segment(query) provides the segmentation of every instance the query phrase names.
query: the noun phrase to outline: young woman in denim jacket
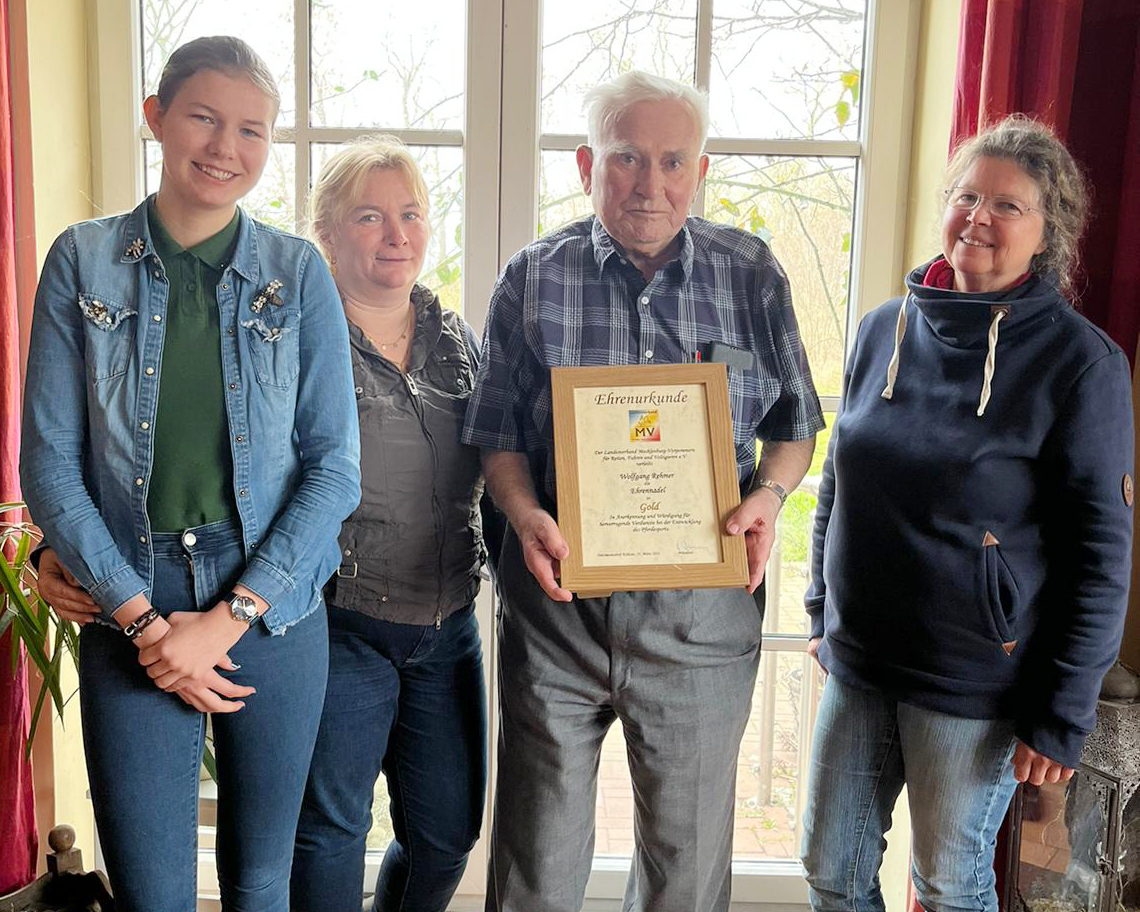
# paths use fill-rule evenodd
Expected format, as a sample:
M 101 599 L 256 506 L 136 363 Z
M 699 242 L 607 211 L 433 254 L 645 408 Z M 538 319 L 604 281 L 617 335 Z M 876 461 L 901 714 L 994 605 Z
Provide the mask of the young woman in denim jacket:
M 340 566 L 325 591 L 329 606 L 330 668 L 325 706 L 297 832 L 291 891 L 294 912 L 360 912 L 367 836 L 372 824 L 373 789 L 382 770 L 386 778 L 394 836 L 379 872 L 372 908 L 378 912 L 443 912 L 458 883 L 479 830 L 484 801 L 486 721 L 480 635 L 473 610 L 483 556 L 479 507 L 482 484 L 478 451 L 458 440 L 475 371 L 476 346 L 470 327 L 417 280 L 430 238 L 427 186 L 407 148 L 392 138 L 380 137 L 350 144 L 325 163 L 311 193 L 312 232 L 333 267 L 349 326 L 361 437 L 362 501 L 342 527 Z
M 207 712 L 211 713 L 218 779 L 217 862 L 223 907 L 229 910 L 286 910 L 292 838 L 322 707 L 327 669 L 327 627 L 320 588 L 338 563 L 337 531 L 359 499 L 359 453 L 347 336 L 340 301 L 328 269 L 312 244 L 249 219 L 235 204 L 257 184 L 268 155 L 279 96 L 264 64 L 242 41 L 223 37 L 194 40 L 173 53 L 143 111 L 164 152 L 160 191 L 128 214 L 73 225 L 59 237 L 47 256 L 37 293 L 25 398 L 21 478 L 26 501 L 71 579 L 86 591 L 57 598 L 59 614 L 83 622 L 80 688 L 85 753 L 100 840 L 119 911 L 182 912 L 195 906 L 197 794 Z M 64 582 L 54 558 L 46 558 L 44 585 Z

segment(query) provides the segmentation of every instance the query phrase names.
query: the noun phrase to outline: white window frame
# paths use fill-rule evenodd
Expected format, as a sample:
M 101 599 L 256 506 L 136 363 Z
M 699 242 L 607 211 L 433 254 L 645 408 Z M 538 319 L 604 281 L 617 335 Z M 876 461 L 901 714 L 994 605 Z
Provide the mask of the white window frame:
M 409 143 L 461 147 L 464 154 L 462 295 L 465 318 L 480 331 L 496 276 L 512 254 L 532 240 L 538 216 L 539 165 L 541 150 L 573 150 L 585 136 L 540 133 L 541 0 L 467 0 L 465 114 L 463 131 L 389 130 Z M 910 0 L 868 0 L 859 140 L 795 140 L 711 139 L 708 153 L 845 157 L 857 161 L 858 177 L 854 210 L 848 339 L 861 316 L 900 290 L 902 278 L 921 7 Z M 141 199 L 145 182 L 141 138 L 148 136 L 141 114 L 142 45 L 137 0 L 95 0 L 88 8 L 93 206 L 98 214 L 129 210 Z M 482 909 L 498 723 L 495 686 L 496 641 L 492 597 L 486 585 L 476 610 L 483 633 L 490 721 L 490 778 L 484 826 L 452 906 L 454 910 Z M 736 862 L 733 875 L 733 910 L 803 909 L 807 899 L 802 869 L 797 861 Z M 310 142 L 348 140 L 360 131 L 307 125 L 309 0 L 294 0 L 294 27 L 297 52 L 296 125 L 277 134 L 297 147 L 295 199 L 300 213 L 308 192 Z M 619 909 L 628 870 L 627 860 L 596 858 L 584 909 Z M 696 84 L 708 88 L 713 0 L 698 0 Z M 804 637 L 766 635 L 764 653 L 805 652 Z M 198 855 L 202 885 L 214 875 L 212 851 Z M 380 853 L 369 853 L 366 881 L 374 884 Z M 801 745 L 810 738 L 810 713 L 803 713 Z M 825 411 L 835 410 L 837 396 L 821 397 Z M 703 210 L 703 186 L 693 211 Z M 815 706 L 812 692 L 804 700 Z

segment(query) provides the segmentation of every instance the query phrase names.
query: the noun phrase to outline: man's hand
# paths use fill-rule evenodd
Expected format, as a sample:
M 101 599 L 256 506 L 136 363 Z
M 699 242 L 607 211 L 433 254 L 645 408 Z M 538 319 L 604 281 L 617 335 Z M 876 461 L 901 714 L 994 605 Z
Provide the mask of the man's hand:
M 73 622 L 80 626 L 91 622 L 99 613 L 99 608 L 75 578 L 59 561 L 54 549 L 48 548 L 40 556 L 37 588 L 40 595 L 55 611 L 60 618 Z
M 537 506 L 521 516 L 515 528 L 526 565 L 547 596 L 555 601 L 568 602 L 573 600 L 573 593 L 561 587 L 558 581 L 560 574 L 560 561 L 569 554 L 569 549 L 553 517 L 546 511 Z
M 1067 767 L 1039 753 L 1018 739 L 1013 758 L 1013 770 L 1016 781 L 1039 786 L 1046 782 L 1055 783 L 1068 781 L 1074 775 L 1074 769 Z
M 230 616 L 228 604 L 223 603 L 207 612 L 174 612 L 167 617 L 168 630 L 156 641 L 140 649 L 139 662 L 147 668 L 147 673 L 159 688 L 168 692 L 181 691 L 201 695 L 201 685 L 221 693 L 216 685 L 220 682 L 228 683 L 215 670 L 216 666 L 228 671 L 235 667 L 226 653 L 238 640 L 246 628 Z M 226 693 L 226 696 L 248 696 L 255 692 L 252 688 L 238 688 L 242 693 Z
M 726 522 L 726 532 L 731 535 L 745 535 L 749 575 L 748 593 L 753 594 L 762 581 L 767 561 L 775 541 L 776 520 L 781 504 L 780 497 L 768 488 L 759 488 L 743 500 L 739 506 L 730 514 Z

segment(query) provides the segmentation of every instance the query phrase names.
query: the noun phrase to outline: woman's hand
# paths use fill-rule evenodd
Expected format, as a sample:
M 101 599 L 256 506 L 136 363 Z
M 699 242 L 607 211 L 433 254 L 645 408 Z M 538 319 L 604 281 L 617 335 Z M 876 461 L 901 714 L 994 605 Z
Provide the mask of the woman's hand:
M 822 641 L 822 637 L 811 637 L 808 642 L 806 651 L 815 661 L 819 670 L 825 678 L 828 674 L 827 670 L 820 661 L 818 655 L 818 650 Z
M 1013 758 L 1013 766 L 1014 776 L 1017 781 L 1039 786 L 1046 782 L 1055 783 L 1068 781 L 1074 775 L 1074 769 L 1067 767 L 1039 753 L 1018 739 Z
M 255 689 L 231 684 L 219 675 L 215 669 L 231 670 L 236 667 L 226 653 L 249 627 L 231 617 L 228 605 L 222 603 L 207 612 L 173 612 L 166 620 L 169 629 L 157 640 L 140 644 L 139 660 L 157 687 L 168 692 L 179 692 L 189 704 L 206 711 L 199 703 L 206 701 L 208 691 L 230 697 L 250 696 Z M 212 708 L 207 711 L 224 711 Z M 235 710 L 242 707 L 235 704 Z
M 82 626 L 92 621 L 99 613 L 99 608 L 75 578 L 59 561 L 54 549 L 48 548 L 40 556 L 37 588 L 40 595 L 55 611 L 60 618 Z

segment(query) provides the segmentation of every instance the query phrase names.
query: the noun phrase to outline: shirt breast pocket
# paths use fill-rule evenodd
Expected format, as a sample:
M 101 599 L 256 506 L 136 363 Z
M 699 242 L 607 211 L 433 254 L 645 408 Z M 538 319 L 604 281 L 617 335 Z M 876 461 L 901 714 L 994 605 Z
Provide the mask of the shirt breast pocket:
M 299 334 L 300 314 L 298 310 L 279 310 L 270 313 L 268 308 L 261 313 L 241 323 L 246 332 L 252 362 L 257 380 L 261 385 L 285 390 L 293 385 L 299 373 Z
M 459 361 L 455 361 L 449 360 L 436 362 L 429 367 L 428 372 L 429 379 L 433 386 L 444 396 L 464 404 L 471 394 L 472 380 L 471 372 L 467 365 Z
M 129 306 L 97 293 L 84 292 L 79 294 L 78 305 L 84 319 L 83 324 L 85 340 L 85 359 L 88 372 L 96 383 L 120 377 L 127 371 L 134 348 L 137 310 Z
M 739 445 L 748 443 L 755 437 L 756 429 L 759 423 L 757 416 L 763 398 L 762 383 L 755 369 L 744 370 L 727 365 L 729 404 L 733 418 L 734 442 Z

